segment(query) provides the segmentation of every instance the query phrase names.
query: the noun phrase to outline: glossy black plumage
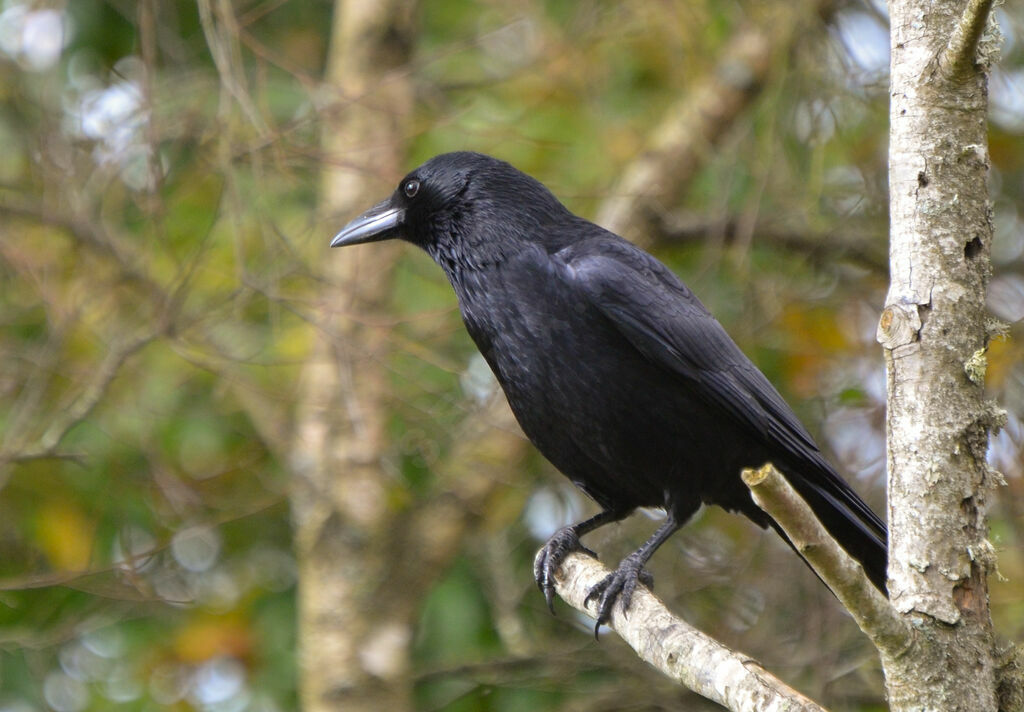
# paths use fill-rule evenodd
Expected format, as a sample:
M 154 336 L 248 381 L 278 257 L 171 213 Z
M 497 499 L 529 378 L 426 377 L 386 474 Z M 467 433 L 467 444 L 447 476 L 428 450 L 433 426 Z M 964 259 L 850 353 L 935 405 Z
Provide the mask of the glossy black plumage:
M 739 470 L 772 461 L 802 494 L 831 533 L 863 566 L 876 587 L 886 590 L 886 527 L 831 467 L 783 399 L 686 286 L 658 260 L 618 236 L 570 213 L 543 185 L 504 162 L 479 154 L 462 152 L 438 156 L 408 174 L 391 197 L 352 222 L 331 243 L 335 246 L 398 237 L 423 247 L 445 271 L 457 295 L 466 327 L 494 372 L 522 428 L 543 455 L 604 509 L 597 517 L 557 533 L 545 547 L 535 574 L 551 604 L 553 571 L 566 552 L 579 546 L 579 537 L 642 506 L 664 508 L 669 516 L 655 535 L 591 593 L 600 599 L 600 618 L 606 621 L 617 599 L 627 608 L 636 583 L 646 580 L 643 565 L 658 546 L 705 502 L 743 513 L 761 526 L 776 526 L 752 501 Z

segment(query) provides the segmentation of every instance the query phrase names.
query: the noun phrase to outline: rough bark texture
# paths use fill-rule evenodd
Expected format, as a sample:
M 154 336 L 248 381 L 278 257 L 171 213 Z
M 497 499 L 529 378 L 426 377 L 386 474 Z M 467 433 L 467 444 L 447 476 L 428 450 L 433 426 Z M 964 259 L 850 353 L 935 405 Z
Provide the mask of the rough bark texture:
M 407 611 L 397 611 L 381 586 L 388 564 L 387 535 L 394 505 L 389 499 L 389 479 L 381 467 L 386 383 L 386 329 L 381 318 L 390 292 L 389 275 L 399 247 L 384 245 L 374 251 L 348 250 L 331 253 L 327 265 L 332 287 L 324 290 L 325 308 L 317 343 L 304 371 L 292 461 L 294 477 L 292 502 L 300 580 L 299 613 L 301 696 L 304 711 L 408 709 L 409 689 L 405 681 L 412 630 Z M 402 167 L 403 126 L 412 96 L 407 74 L 391 71 L 406 62 L 406 3 L 374 0 L 349 0 L 337 2 L 326 81 L 333 100 L 325 110 L 324 147 L 326 168 L 322 177 L 321 202 L 325 225 L 338 224 L 387 191 Z M 322 235 L 325 258 L 330 233 Z
M 985 517 L 990 493 L 1000 477 L 985 464 L 989 431 L 998 424 L 998 411 L 983 397 L 984 357 L 987 341 L 984 298 L 990 274 L 990 252 L 993 230 L 986 181 L 989 167 L 986 127 L 988 55 L 984 44 L 968 43 L 965 61 L 940 62 L 956 27 L 962 26 L 966 4 L 959 0 L 891 0 L 890 213 L 890 289 L 878 332 L 888 365 L 888 445 L 890 549 L 890 598 L 894 607 L 908 619 L 918 633 L 911 649 L 898 656 L 882 655 L 892 710 L 940 709 L 979 712 L 996 709 L 995 658 L 986 579 L 994 564 Z
M 623 614 L 621 606 L 613 608 L 611 626 L 636 652 L 640 658 L 689 689 L 736 712 L 823 712 L 822 708 L 772 675 L 748 656 L 730 649 L 672 614 L 659 599 L 643 587 L 638 587 L 633 596 L 628 615 Z M 592 617 L 596 617 L 596 602 L 584 603 L 589 591 L 611 571 L 590 556 L 578 552 L 569 555 L 556 573 L 556 592 L 569 604 Z

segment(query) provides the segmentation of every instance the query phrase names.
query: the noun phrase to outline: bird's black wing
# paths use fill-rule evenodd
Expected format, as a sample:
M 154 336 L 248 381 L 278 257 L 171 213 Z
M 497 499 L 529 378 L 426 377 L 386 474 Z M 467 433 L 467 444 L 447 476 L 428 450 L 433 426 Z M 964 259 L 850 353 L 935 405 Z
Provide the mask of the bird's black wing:
M 643 356 L 682 379 L 686 388 L 716 409 L 728 415 L 746 431 L 785 458 L 809 486 L 838 509 L 849 511 L 861 531 L 884 544 L 886 526 L 824 459 L 813 439 L 766 377 L 751 362 L 691 291 L 659 261 L 631 244 L 609 235 L 577 243 L 554 255 L 565 263 L 567 278 L 581 297 L 599 309 Z

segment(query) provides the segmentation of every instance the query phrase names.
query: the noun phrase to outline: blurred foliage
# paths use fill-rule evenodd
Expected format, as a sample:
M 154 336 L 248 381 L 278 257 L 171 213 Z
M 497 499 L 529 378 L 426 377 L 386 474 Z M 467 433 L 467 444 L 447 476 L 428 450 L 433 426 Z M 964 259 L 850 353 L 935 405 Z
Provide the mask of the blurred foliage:
M 287 501 L 290 433 L 298 379 L 311 345 L 330 234 L 349 216 L 317 217 L 318 137 L 331 2 L 237 1 L 230 70 L 213 62 L 199 5 L 184 1 L 77 0 L 67 4 L 5 0 L 0 8 L 0 585 L 0 711 L 296 709 L 295 573 Z M 839 6 L 827 27 L 782 54 L 759 98 L 714 150 L 685 195 L 661 197 L 671 217 L 705 225 L 696 239 L 659 241 L 655 248 L 688 282 L 770 377 L 878 510 L 884 501 L 884 372 L 873 329 L 885 290 L 887 59 L 884 7 L 853 2 Z M 719 51 L 740 23 L 766 17 L 760 3 L 580 0 L 423 0 L 410 73 L 418 90 L 412 133 L 406 137 L 409 167 L 440 151 L 470 148 L 498 155 L 541 179 L 574 210 L 590 217 L 668 106 L 719 61 Z M 530 563 L 539 538 L 588 506 L 536 456 L 484 518 L 492 520 L 426 597 L 414 653 L 417 700 L 422 709 L 497 710 L 702 708 L 705 703 L 666 683 L 610 636 L 595 645 L 584 622 L 562 608 L 551 619 L 531 581 Z M 652 563 L 661 596 L 694 623 L 754 656 L 834 709 L 881 709 L 880 674 L 869 647 L 825 590 L 776 539 L 718 511 L 707 511 Z M 1006 5 L 997 12 L 1007 42 L 993 82 L 992 182 L 997 228 L 991 311 L 1012 326 L 989 352 L 988 388 L 1010 411 L 1009 426 L 993 443 L 992 460 L 1008 477 L 991 523 L 1005 581 L 992 582 L 996 629 L 1009 640 L 1024 638 L 1024 482 L 1020 457 L 1024 392 L 1020 321 L 1024 315 L 1024 124 L 1024 12 Z M 489 389 L 439 269 L 410 248 L 395 278 L 390 463 L 409 503 L 436 485 L 434 470 L 461 420 L 473 416 Z M 653 525 L 641 515 L 592 542 L 610 562 L 644 538 Z M 384 192 L 399 176 L 373 176 Z

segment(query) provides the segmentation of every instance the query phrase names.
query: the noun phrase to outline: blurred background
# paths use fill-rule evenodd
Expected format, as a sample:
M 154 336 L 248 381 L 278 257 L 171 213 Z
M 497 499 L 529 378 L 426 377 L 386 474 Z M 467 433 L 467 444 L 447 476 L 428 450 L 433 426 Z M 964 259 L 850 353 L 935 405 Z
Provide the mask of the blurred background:
M 330 252 L 327 242 L 348 219 L 391 191 L 405 171 L 442 150 L 474 149 L 504 158 L 548 185 L 572 210 L 644 243 L 682 276 L 776 385 L 865 499 L 884 513 L 884 365 L 873 334 L 887 285 L 886 162 L 888 43 L 885 3 L 827 1 L 386 0 L 1 0 L 0 28 L 0 711 L 394 709 L 443 710 L 637 710 L 713 708 L 646 667 L 611 633 L 595 643 L 588 622 L 560 603 L 552 618 L 531 578 L 533 552 L 555 528 L 596 511 L 524 441 L 461 324 L 442 272 L 413 247 L 380 245 Z M 774 535 L 715 509 L 703 512 L 653 558 L 657 591 L 673 610 L 835 710 L 883 709 L 881 673 L 870 646 L 828 592 Z M 990 309 L 1008 330 L 990 349 L 987 388 L 1009 412 L 1009 426 L 992 441 L 991 463 L 1007 477 L 991 512 L 1002 577 L 991 582 L 995 627 L 1006 640 L 1024 639 L 1024 484 L 1021 457 L 1024 405 L 1024 7 L 1009 3 L 996 9 L 1004 53 L 991 78 L 991 184 L 996 230 Z M 655 528 L 657 514 L 641 514 L 588 540 L 609 564 L 634 548 Z

